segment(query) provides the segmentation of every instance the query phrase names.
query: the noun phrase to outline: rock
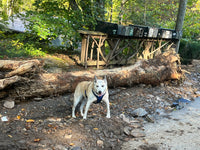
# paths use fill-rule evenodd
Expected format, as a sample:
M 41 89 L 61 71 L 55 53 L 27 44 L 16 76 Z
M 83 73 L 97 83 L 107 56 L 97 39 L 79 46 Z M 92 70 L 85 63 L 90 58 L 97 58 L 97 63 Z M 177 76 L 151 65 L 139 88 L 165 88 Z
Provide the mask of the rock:
M 137 108 L 139 109 L 134 110 L 132 113 L 133 116 L 137 116 L 142 117 L 148 114 L 145 109 L 141 108 Z
M 47 120 L 53 122 L 61 122 L 62 119 L 60 118 L 50 117 L 45 120 Z
M 36 101 L 41 101 L 43 99 L 39 97 L 37 99 L 37 97 L 33 99 Z
M 15 102 L 13 101 L 5 101 L 3 105 L 5 108 L 9 108 L 10 109 L 14 108 L 15 104 Z
M 97 145 L 100 147 L 102 147 L 104 143 L 102 140 L 97 140 Z
M 67 134 L 63 137 L 66 139 L 71 139 L 72 137 L 71 133 L 70 135 Z
M 200 96 L 200 91 L 196 91 L 195 94 L 198 96 Z
M 126 135 L 130 135 L 130 133 L 132 129 L 131 127 L 127 126 L 125 127 L 124 128 L 124 132 Z
M 125 121 L 126 123 L 130 123 L 130 119 L 123 114 L 120 114 L 120 118 L 124 119 L 122 120 Z
M 3 116 L 2 118 L 1 116 L 1 121 L 4 122 L 8 122 L 9 120 L 7 116 Z
M 136 138 L 143 137 L 147 136 L 146 135 L 145 132 L 140 129 L 133 129 L 130 133 L 130 135 Z
M 150 98 L 154 98 L 154 95 L 148 94 L 147 97 Z
M 155 118 L 151 115 L 149 115 L 149 114 L 145 116 L 145 119 L 149 122 L 154 123 L 155 122 Z
M 164 83 L 160 83 L 160 86 L 163 87 L 166 85 Z
M 82 150 L 82 148 L 77 146 L 75 147 L 74 147 L 70 150 Z
M 140 123 L 132 122 L 130 126 L 134 128 L 139 128 L 143 126 L 140 124 Z

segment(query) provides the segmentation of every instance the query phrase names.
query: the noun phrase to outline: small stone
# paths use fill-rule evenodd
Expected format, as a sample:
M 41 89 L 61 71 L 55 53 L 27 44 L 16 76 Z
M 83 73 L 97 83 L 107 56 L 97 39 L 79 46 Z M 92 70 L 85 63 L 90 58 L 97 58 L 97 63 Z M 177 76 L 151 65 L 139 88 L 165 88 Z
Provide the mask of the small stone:
M 129 123 L 130 123 L 130 119 L 123 114 L 120 114 L 120 118 L 122 118 L 124 122 Z
M 165 86 L 164 83 L 160 83 L 160 86 L 163 87 Z
M 148 94 L 147 97 L 150 98 L 154 98 L 154 95 Z
M 131 123 L 131 125 L 130 126 L 134 128 L 139 128 L 143 126 L 139 123 Z
M 130 132 L 130 136 L 131 135 L 136 138 L 143 137 L 145 137 L 145 132 L 139 129 L 134 129 Z
M 13 101 L 5 101 L 3 106 L 6 108 L 12 109 L 13 107 L 14 109 L 15 103 L 14 101 Z
M 67 134 L 63 137 L 66 139 L 71 139 L 72 137 L 71 133 L 70 135 Z
M 75 147 L 74 147 L 70 150 L 82 150 L 82 148 L 77 146 Z
M 35 101 L 41 101 L 43 99 L 41 98 L 34 98 Z
M 196 91 L 195 94 L 198 94 L 196 95 L 200 96 L 200 91 Z
M 148 122 L 154 123 L 155 122 L 155 118 L 151 115 L 147 114 L 149 115 L 145 115 L 147 116 L 145 117 Z
M 9 120 L 7 116 L 3 116 L 2 118 L 1 116 L 1 121 L 4 122 L 8 122 Z
M 134 110 L 132 113 L 133 116 L 137 116 L 142 117 L 148 114 L 145 109 L 141 108 L 137 108 L 139 109 Z
M 55 122 L 61 122 L 62 119 L 60 118 L 48 117 L 50 118 L 47 118 L 48 121 Z
M 102 147 L 104 143 L 103 142 L 102 140 L 97 140 L 97 145 L 100 147 Z
M 131 130 L 132 128 L 128 126 L 124 127 L 124 132 L 126 135 L 130 135 Z
M 144 84 L 140 84 L 139 86 L 143 88 L 147 85 Z
M 61 150 L 68 150 L 68 148 L 64 147 L 66 146 L 60 145 L 56 145 L 54 149 Z

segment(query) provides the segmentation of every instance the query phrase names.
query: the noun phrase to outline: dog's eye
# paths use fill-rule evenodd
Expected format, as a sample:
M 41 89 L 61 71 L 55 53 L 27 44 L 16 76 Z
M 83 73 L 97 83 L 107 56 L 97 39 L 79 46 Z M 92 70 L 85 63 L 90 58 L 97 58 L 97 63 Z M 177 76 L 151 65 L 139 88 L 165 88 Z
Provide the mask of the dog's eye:
M 104 85 L 101 86 L 104 87 Z
M 99 87 L 97 84 L 96 87 Z

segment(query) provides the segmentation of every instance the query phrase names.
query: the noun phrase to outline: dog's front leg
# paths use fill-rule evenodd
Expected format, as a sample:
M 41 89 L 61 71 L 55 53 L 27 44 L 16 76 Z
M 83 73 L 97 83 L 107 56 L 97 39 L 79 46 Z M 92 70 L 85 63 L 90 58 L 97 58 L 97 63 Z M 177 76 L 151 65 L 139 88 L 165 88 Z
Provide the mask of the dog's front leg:
M 108 99 L 104 99 L 105 102 L 107 107 L 107 113 L 106 117 L 109 118 L 110 118 L 110 109 L 109 100 Z
M 109 100 L 106 101 L 107 109 L 107 113 L 106 117 L 109 118 L 110 118 L 110 109 Z
M 85 110 L 83 117 L 83 119 L 86 119 L 87 115 L 87 113 L 91 104 L 93 101 L 89 100 L 88 100 L 86 105 Z

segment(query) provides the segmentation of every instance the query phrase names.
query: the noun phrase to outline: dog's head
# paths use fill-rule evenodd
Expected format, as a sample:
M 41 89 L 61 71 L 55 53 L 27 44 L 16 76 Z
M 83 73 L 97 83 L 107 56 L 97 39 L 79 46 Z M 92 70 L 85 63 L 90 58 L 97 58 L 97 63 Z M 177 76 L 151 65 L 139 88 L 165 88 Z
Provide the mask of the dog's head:
M 94 78 L 94 85 L 93 89 L 95 93 L 99 96 L 102 96 L 104 93 L 105 95 L 105 93 L 107 89 L 107 80 L 105 75 L 103 80 L 101 79 L 97 79 L 96 75 Z

